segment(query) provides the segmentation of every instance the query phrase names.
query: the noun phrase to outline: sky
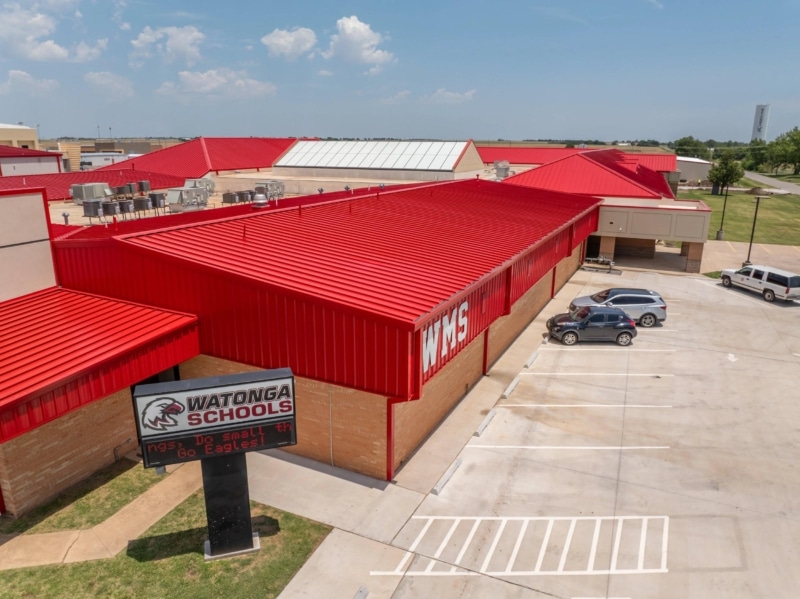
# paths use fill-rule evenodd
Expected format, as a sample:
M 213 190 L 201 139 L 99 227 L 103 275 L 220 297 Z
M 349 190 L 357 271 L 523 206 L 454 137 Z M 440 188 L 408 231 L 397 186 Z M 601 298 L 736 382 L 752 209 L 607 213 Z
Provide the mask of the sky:
M 227 136 L 509 140 L 538 139 L 622 141 L 653 139 L 664 143 L 689 135 L 702 140 L 749 142 L 757 104 L 770 104 L 767 141 L 800 125 L 800 79 L 798 75 L 800 0 L 500 0 L 488 1 L 291 0 L 0 0 L 0 122 L 38 127 L 41 139 L 64 137 L 106 138 Z

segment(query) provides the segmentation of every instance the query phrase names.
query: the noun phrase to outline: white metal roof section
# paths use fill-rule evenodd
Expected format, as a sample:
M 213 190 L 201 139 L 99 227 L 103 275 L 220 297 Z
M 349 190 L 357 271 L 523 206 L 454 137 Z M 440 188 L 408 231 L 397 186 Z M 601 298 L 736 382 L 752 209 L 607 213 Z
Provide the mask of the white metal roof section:
M 425 141 L 330 141 L 298 140 L 288 152 L 275 163 L 275 167 L 310 167 L 364 169 L 452 171 L 469 142 L 465 141 L 449 142 Z

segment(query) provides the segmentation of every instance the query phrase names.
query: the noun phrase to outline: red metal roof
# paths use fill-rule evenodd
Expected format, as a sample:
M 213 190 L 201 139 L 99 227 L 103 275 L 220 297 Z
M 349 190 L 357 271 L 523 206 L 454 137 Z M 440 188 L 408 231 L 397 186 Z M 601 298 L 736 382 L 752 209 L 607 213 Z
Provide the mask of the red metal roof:
M 211 172 L 245 169 L 271 168 L 273 164 L 296 140 L 295 138 L 224 138 L 200 137 L 193 140 L 152 152 L 91 171 L 96 172 L 114 169 L 124 169 L 151 170 L 185 178 L 199 178 Z
M 628 156 L 616 150 L 594 150 L 567 157 L 505 179 L 504 183 L 557 191 L 568 193 L 587 194 L 604 197 L 625 197 L 655 199 L 674 197 L 664 176 L 638 164 L 635 168 L 627 158 Z
M 199 353 L 197 320 L 195 316 L 58 288 L 51 288 L 0 303 L 0 441 L 6 440 L 74 409 L 123 389 Z
M 570 156 L 581 153 L 601 150 L 585 148 L 560 148 L 538 147 L 500 146 L 476 146 L 484 163 L 491 164 L 497 161 L 507 160 L 511 164 L 536 165 L 546 164 Z M 624 160 L 634 171 L 636 166 L 641 165 L 655 171 L 668 172 L 677 170 L 677 155 L 665 153 L 630 153 L 624 152 Z
M 246 217 L 189 226 L 124 238 L 127 243 L 178 259 L 321 300 L 325 300 L 406 323 L 414 323 L 443 302 L 495 270 L 600 203 L 599 199 L 475 180 L 462 180 L 370 195 L 366 197 L 277 211 L 254 213 Z
M 536 165 L 545 164 L 569 156 L 586 151 L 586 149 L 578 148 L 527 147 L 511 146 L 481 146 L 475 145 L 484 164 L 491 164 L 497 161 L 507 161 L 511 164 Z
M 60 160 L 61 156 L 61 153 L 44 151 L 40 150 L 25 148 L 20 148 L 12 146 L 0 145 L 0 158 L 29 157 L 49 157 Z
M 11 190 L 24 190 L 32 188 L 45 188 L 48 201 L 71 199 L 71 186 L 75 184 L 96 183 L 107 183 L 112 187 L 121 186 L 127 183 L 135 183 L 142 180 L 149 180 L 152 189 L 157 190 L 183 186 L 186 180 L 182 177 L 144 170 L 129 170 L 109 169 L 101 170 L 31 175 L 0 177 L 0 191 Z

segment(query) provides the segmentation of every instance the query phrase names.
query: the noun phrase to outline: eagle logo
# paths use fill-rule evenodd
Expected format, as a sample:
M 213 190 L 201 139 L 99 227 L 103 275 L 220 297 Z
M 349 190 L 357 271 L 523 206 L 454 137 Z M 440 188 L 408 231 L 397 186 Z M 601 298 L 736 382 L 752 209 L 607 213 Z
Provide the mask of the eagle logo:
M 172 398 L 166 397 L 162 397 L 149 402 L 145 407 L 142 414 L 142 422 L 145 428 L 161 431 L 167 430 L 178 425 L 175 416 L 185 411 L 185 407 Z

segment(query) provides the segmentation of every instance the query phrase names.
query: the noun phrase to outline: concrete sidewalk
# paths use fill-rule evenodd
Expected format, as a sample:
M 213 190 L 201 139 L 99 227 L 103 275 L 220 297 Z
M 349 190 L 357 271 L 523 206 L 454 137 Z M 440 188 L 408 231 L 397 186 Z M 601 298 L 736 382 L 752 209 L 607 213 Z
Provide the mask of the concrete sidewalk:
M 127 548 L 129 542 L 137 538 L 202 486 L 202 480 L 199 462 L 189 462 L 175 467 L 169 475 L 131 503 L 103 522 L 89 529 L 15 536 L 0 545 L 0 570 L 112 558 Z

